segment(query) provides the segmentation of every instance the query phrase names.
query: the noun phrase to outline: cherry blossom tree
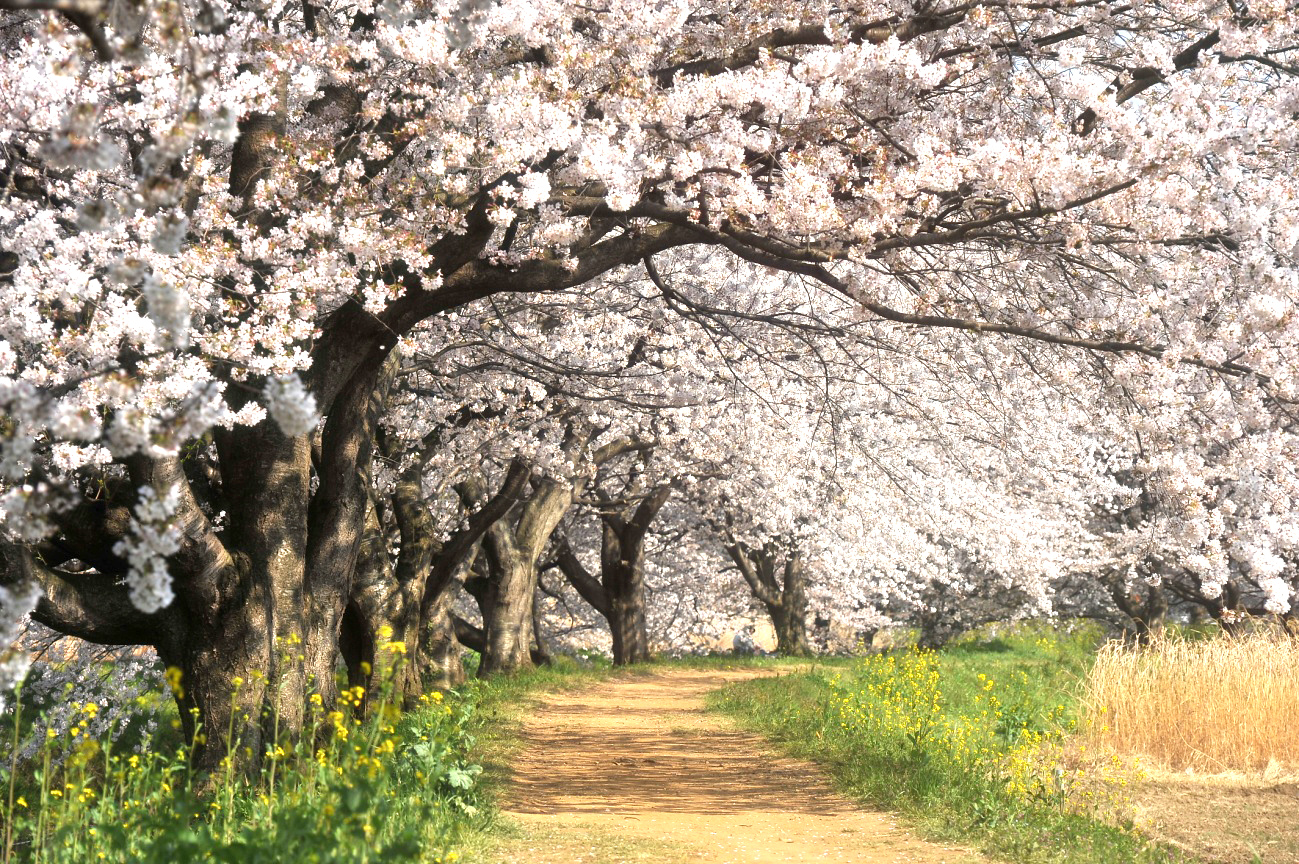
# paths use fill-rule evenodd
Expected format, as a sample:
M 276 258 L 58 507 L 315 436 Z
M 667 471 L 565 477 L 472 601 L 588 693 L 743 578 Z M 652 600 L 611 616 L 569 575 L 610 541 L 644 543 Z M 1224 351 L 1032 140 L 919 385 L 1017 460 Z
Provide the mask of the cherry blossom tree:
M 1267 515 L 1291 510 L 1296 289 L 1295 126 L 1295 13 L 1283 4 L 1074 2 L 717 4 L 696 2 L 340 4 L 195 0 L 157 6 L 0 0 L 0 191 L 0 384 L 6 620 L 21 618 L 40 583 L 37 620 L 93 641 L 152 645 L 185 675 L 185 701 L 212 731 L 234 728 L 257 754 L 263 715 L 292 731 L 313 686 L 329 697 L 371 502 L 375 440 L 398 343 L 437 338 L 438 323 L 489 298 L 545 296 L 704 249 L 724 263 L 706 295 L 661 272 L 655 288 L 684 317 L 763 318 L 766 292 L 801 289 L 802 313 L 849 309 L 865 329 L 925 360 L 939 356 L 987 388 L 1013 374 L 1053 378 L 1068 392 L 1091 386 L 1129 400 L 1158 481 L 1181 503 L 1183 561 L 1209 596 L 1224 589 L 1234 560 L 1251 571 L 1280 573 L 1289 541 Z M 551 515 L 488 532 L 505 569 L 532 580 Z M 1208 469 L 1232 473 L 1232 499 L 1209 506 Z M 533 494 L 570 483 L 576 469 L 544 474 Z M 796 273 L 765 288 L 749 273 Z M 1271 603 L 1289 605 L 1288 589 L 1272 581 Z M 1243 516 L 1218 525 L 1227 503 Z

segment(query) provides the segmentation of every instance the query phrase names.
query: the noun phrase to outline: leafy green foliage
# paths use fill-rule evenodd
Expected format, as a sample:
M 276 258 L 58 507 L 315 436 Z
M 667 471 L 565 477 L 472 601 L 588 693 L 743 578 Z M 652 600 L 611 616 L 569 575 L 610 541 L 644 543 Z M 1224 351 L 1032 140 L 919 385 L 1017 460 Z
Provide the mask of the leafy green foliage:
M 4 776 L 5 789 L 14 779 L 12 801 L 0 811 L 6 815 L 4 860 L 67 864 L 98 861 L 149 864 L 207 861 L 252 864 L 288 861 L 333 864 L 376 862 L 455 861 L 453 846 L 482 803 L 476 780 L 482 769 L 472 762 L 474 695 L 434 693 L 404 715 L 384 699 L 361 721 L 355 712 L 317 710 L 311 717 L 310 732 L 297 740 L 268 744 L 261 770 L 251 777 L 229 770 L 202 777 L 190 770 L 187 747 L 122 754 L 82 734 L 88 723 L 75 725 L 66 736 L 50 737 L 40 757 L 40 766 L 21 776 Z M 345 690 L 340 707 L 357 707 L 367 694 Z M 89 720 L 97 709 L 92 703 L 79 708 Z

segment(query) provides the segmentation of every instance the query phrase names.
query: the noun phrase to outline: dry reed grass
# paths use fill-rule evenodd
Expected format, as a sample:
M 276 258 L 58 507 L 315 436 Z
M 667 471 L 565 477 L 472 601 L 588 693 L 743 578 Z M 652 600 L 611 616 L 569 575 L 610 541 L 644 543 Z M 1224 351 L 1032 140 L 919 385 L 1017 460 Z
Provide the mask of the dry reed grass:
M 1084 699 L 1087 738 L 1101 747 L 1140 757 L 1162 768 L 1215 773 L 1233 771 L 1274 773 L 1299 768 L 1299 641 L 1260 632 L 1243 637 L 1193 641 L 1167 637 L 1142 648 L 1112 642 L 1102 648 L 1087 680 Z

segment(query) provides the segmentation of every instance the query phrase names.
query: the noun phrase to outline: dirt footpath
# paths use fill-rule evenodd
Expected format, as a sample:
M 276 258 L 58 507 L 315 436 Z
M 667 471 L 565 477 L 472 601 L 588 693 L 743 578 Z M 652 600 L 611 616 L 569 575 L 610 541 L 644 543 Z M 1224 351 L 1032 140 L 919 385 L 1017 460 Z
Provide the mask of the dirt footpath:
M 762 739 L 739 731 L 725 718 L 704 712 L 705 693 L 759 672 L 675 670 L 610 680 L 583 692 L 547 695 L 523 720 L 525 745 L 515 759 L 504 809 L 518 830 L 484 860 L 514 864 L 653 862 L 664 864 L 679 862 L 835 862 L 839 864 L 969 864 L 981 860 L 969 853 L 920 841 L 899 828 L 887 814 L 863 811 L 835 793 L 815 766 L 777 756 Z

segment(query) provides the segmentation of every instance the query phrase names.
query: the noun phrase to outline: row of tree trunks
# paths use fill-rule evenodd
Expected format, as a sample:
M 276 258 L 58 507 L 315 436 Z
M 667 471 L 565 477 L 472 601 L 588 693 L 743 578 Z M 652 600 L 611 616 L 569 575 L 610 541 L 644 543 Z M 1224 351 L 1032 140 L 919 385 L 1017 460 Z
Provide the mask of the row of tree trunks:
M 424 463 L 417 461 L 401 475 L 389 499 L 400 548 L 395 564 L 390 564 L 387 536 L 375 500 L 368 510 L 366 537 L 357 564 L 342 640 L 351 682 L 372 691 L 381 684 L 380 675 L 390 676 L 396 697 L 409 704 L 428 689 L 448 689 L 462 682 L 464 676 L 452 613 L 456 592 L 477 558 L 482 537 L 513 508 L 522 494 L 529 472 L 524 464 L 516 461 L 507 470 L 499 490 L 490 500 L 476 501 L 465 526 L 440 543 L 436 538 L 436 527 L 421 492 Z

